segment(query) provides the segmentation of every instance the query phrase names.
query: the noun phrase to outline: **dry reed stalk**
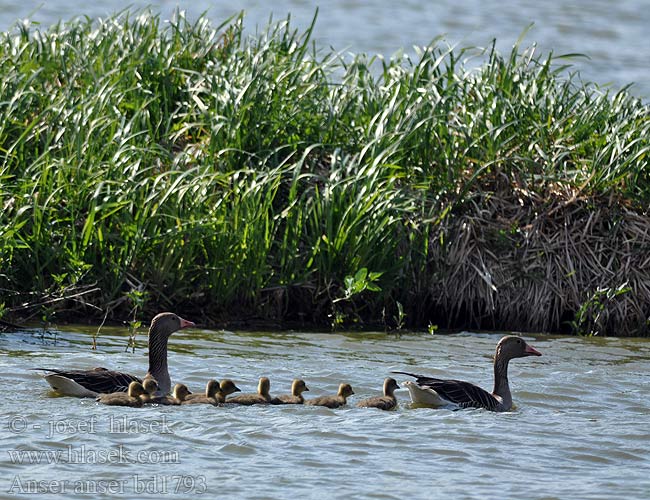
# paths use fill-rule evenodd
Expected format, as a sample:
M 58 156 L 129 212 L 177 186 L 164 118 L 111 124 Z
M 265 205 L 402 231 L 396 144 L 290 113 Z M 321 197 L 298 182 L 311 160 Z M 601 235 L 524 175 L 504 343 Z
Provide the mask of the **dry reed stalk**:
M 638 213 L 621 204 L 613 204 L 608 200 L 581 197 L 568 190 L 555 190 L 542 200 L 537 195 L 519 190 L 502 190 L 497 193 L 484 193 L 444 220 L 430 239 L 430 268 L 435 269 L 435 277 L 428 287 L 437 309 L 448 313 L 448 327 L 495 328 L 518 331 L 561 331 L 578 328 L 580 333 L 619 335 L 649 335 L 650 310 L 650 218 L 644 213 Z

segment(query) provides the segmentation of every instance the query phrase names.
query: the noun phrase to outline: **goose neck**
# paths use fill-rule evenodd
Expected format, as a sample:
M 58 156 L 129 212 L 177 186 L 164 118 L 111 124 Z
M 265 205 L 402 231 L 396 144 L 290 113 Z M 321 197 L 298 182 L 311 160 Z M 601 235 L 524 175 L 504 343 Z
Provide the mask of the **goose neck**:
M 493 394 L 501 398 L 505 407 L 510 407 L 512 401 L 508 378 L 508 365 L 509 359 L 502 357 L 497 353 L 494 363 L 494 387 Z
M 168 337 L 152 329 L 149 335 L 149 368 L 148 373 L 152 375 L 158 382 L 160 392 L 167 395 L 171 388 L 171 382 L 168 371 L 167 352 Z

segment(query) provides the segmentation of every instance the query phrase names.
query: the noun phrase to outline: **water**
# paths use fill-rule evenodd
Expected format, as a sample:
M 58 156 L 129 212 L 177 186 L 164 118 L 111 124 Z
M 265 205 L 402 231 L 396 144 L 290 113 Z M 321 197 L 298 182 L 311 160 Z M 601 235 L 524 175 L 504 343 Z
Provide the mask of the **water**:
M 203 498 L 406 498 L 647 499 L 650 494 L 650 445 L 648 387 L 650 368 L 650 341 L 646 339 L 591 339 L 556 337 L 528 338 L 544 356 L 511 361 L 510 378 L 516 410 L 501 415 L 474 409 L 458 411 L 410 407 L 407 391 L 398 391 L 399 409 L 391 412 L 353 407 L 356 400 L 377 394 L 388 372 L 398 369 L 467 380 L 492 388 L 491 354 L 500 335 L 474 334 L 440 335 L 406 334 L 399 337 L 384 334 L 252 333 L 194 330 L 176 332 L 170 342 L 171 377 L 199 392 L 209 378 L 233 378 L 244 392 L 254 392 L 258 377 L 269 375 L 273 394 L 287 393 L 293 377 L 304 377 L 309 387 L 308 398 L 334 392 L 341 381 L 350 382 L 356 392 L 347 408 L 335 410 L 304 406 L 215 408 L 207 406 L 124 408 L 100 406 L 91 399 L 53 397 L 46 384 L 30 367 L 82 367 L 103 366 L 142 374 L 146 367 L 146 350 L 141 344 L 134 353 L 125 352 L 126 337 L 121 330 L 108 330 L 100 339 L 98 352 L 90 351 L 90 332 L 67 327 L 55 336 L 34 331 L 0 334 L 0 384 L 4 397 L 0 433 L 0 498 L 98 498 L 93 488 L 127 499 L 160 498 L 172 500 L 203 492 Z M 50 453 L 35 464 L 19 454 L 31 451 Z
M 530 22 L 536 24 L 525 39 L 524 46 L 536 42 L 541 51 L 558 54 L 577 53 L 585 54 L 590 59 L 577 59 L 573 62 L 586 80 L 617 89 L 634 82 L 631 93 L 647 100 L 650 95 L 650 53 L 646 29 L 650 24 L 650 10 L 644 0 L 574 0 L 570 1 L 496 0 L 458 0 L 385 2 L 368 0 L 332 0 L 327 2 L 307 2 L 303 0 L 276 0 L 271 4 L 255 0 L 221 2 L 195 0 L 189 4 L 180 3 L 191 19 L 205 12 L 217 24 L 241 10 L 247 11 L 246 24 L 253 32 L 256 25 L 265 26 L 272 12 L 276 20 L 285 18 L 290 12 L 295 27 L 303 29 L 309 25 L 319 3 L 320 10 L 314 38 L 320 47 L 389 56 L 402 49 L 411 54 L 413 45 L 423 46 L 439 35 L 445 35 L 449 43 L 464 46 L 487 46 L 496 37 L 501 53 L 509 53 L 510 48 Z M 6 30 L 18 19 L 30 18 L 45 25 L 83 15 L 97 17 L 120 11 L 126 4 L 117 0 L 90 3 L 80 6 L 79 2 L 70 0 L 30 0 L 19 2 L 0 1 L 0 28 Z M 179 2 L 135 0 L 128 3 L 135 8 L 151 7 L 168 19 Z

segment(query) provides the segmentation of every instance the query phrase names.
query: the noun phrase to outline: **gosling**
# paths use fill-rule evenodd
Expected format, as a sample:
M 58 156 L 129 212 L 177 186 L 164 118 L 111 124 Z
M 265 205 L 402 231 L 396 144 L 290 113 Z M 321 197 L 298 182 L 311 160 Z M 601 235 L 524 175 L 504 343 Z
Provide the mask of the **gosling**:
M 116 406 L 141 407 L 143 406 L 143 402 L 140 396 L 146 394 L 145 390 L 140 382 L 133 381 L 129 385 L 127 393 L 122 392 L 118 392 L 106 394 L 101 394 L 97 396 L 96 401 L 106 405 Z
M 232 397 L 226 400 L 226 403 L 231 403 L 243 405 L 269 404 L 272 399 L 270 395 L 270 380 L 266 377 L 259 378 L 258 391 L 256 394 L 244 394 Z
M 151 403 L 162 405 L 181 405 L 187 396 L 191 394 L 191 393 L 185 384 L 178 383 L 174 386 L 172 396 L 163 396 L 152 398 Z
M 156 394 L 159 389 L 159 385 L 155 379 L 151 377 L 145 377 L 142 384 L 146 394 L 141 395 L 139 399 L 142 399 L 143 403 L 152 403 L 156 398 Z
M 217 394 L 220 389 L 219 382 L 211 378 L 206 385 L 205 394 L 192 394 L 186 395 L 184 399 L 180 403 L 184 405 L 189 404 L 209 404 L 215 406 L 218 404 L 216 398 Z
M 348 397 L 354 394 L 354 392 L 350 384 L 342 383 L 339 387 L 338 392 L 336 396 L 325 396 L 319 397 L 306 401 L 306 405 L 323 406 L 330 408 L 337 408 L 341 406 L 346 405 Z
M 219 386 L 220 386 L 218 391 L 216 394 L 215 398 L 218 404 L 222 404 L 226 402 L 226 396 L 227 396 L 236 392 L 241 392 L 239 388 L 235 385 L 233 381 L 229 379 L 225 379 L 220 382 Z
M 272 399 L 271 404 L 281 405 L 284 404 L 304 404 L 304 398 L 302 394 L 305 391 L 309 391 L 304 380 L 298 379 L 294 379 L 292 383 L 290 395 L 283 395 L 276 397 Z
M 383 410 L 391 410 L 397 407 L 397 401 L 394 393 L 399 387 L 395 379 L 391 378 L 386 378 L 383 385 L 383 396 L 377 396 L 362 400 L 357 405 L 357 407 L 376 408 Z

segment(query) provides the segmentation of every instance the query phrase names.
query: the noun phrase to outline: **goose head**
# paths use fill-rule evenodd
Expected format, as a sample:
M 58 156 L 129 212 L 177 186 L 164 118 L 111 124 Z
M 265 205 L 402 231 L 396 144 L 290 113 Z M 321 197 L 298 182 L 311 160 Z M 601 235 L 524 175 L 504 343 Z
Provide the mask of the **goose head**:
M 180 401 L 184 401 L 187 396 L 191 393 L 186 385 L 178 383 L 174 386 L 173 393 L 173 397 L 178 400 Z
M 341 397 L 346 398 L 354 394 L 354 392 L 352 389 L 351 385 L 346 383 L 342 383 L 339 387 L 337 396 Z
M 142 385 L 145 391 L 148 395 L 153 395 L 158 391 L 159 387 L 157 382 L 154 378 L 150 377 L 146 377 L 143 382 Z
M 152 319 L 150 327 L 150 334 L 166 337 L 168 338 L 171 334 L 178 330 L 189 327 L 195 326 L 195 324 L 191 321 L 186 320 L 175 314 L 170 312 L 164 312 L 157 315 Z
M 265 397 L 266 398 L 270 397 L 270 382 L 269 378 L 265 377 L 263 377 L 259 379 L 258 388 L 258 394 Z
M 294 379 L 292 383 L 291 391 L 292 395 L 297 397 L 299 396 L 304 392 L 309 390 L 304 381 L 305 380 L 298 379 Z
M 139 382 L 134 381 L 129 384 L 128 391 L 128 396 L 135 398 L 139 398 L 139 397 L 144 395 L 147 394 L 143 386 L 140 382 Z
M 394 391 L 399 389 L 399 386 L 395 379 L 389 377 L 385 379 L 383 386 L 383 391 L 385 396 L 395 397 L 394 396 Z
M 212 379 L 207 382 L 205 392 L 205 396 L 209 398 L 214 398 L 220 389 L 219 381 Z
M 541 356 L 542 354 L 534 348 L 526 343 L 525 340 L 517 336 L 504 336 L 498 343 L 496 349 L 496 359 L 508 360 L 521 357 L 534 356 Z
M 235 384 L 232 380 L 229 379 L 225 379 L 220 382 L 220 392 L 225 396 L 232 394 L 236 392 L 241 392 L 241 391 Z

